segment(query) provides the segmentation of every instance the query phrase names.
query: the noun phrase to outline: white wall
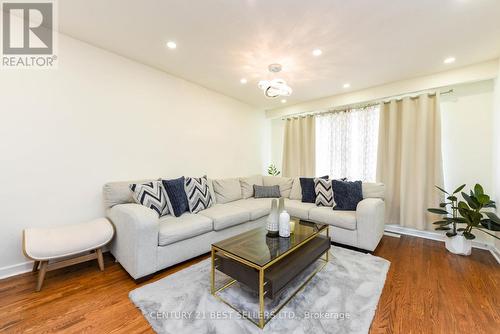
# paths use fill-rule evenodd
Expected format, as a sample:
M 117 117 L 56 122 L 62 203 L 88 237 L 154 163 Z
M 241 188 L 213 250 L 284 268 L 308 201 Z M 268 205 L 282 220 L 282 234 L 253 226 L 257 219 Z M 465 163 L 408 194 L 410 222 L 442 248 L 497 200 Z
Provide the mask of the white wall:
M 455 86 L 453 94 L 441 96 L 442 135 L 443 165 L 446 189 L 453 189 L 464 183 L 471 187 L 478 183 L 482 184 L 486 192 L 494 193 L 491 149 L 493 141 L 493 130 L 491 125 L 493 120 L 493 96 L 494 84 L 493 80 Z
M 494 80 L 490 80 L 476 83 L 454 86 L 454 94 L 441 96 L 443 165 L 445 184 L 445 188 L 452 190 L 465 182 L 468 189 L 478 183 L 482 185 L 487 193 L 494 195 L 495 191 L 493 180 L 493 160 L 492 149 L 494 138 L 492 125 L 493 119 L 493 102 Z M 493 238 L 484 233 L 476 230 L 476 240 L 491 243 Z
M 499 66 L 498 75 L 495 84 L 494 107 L 493 126 L 494 139 L 493 154 L 493 179 L 495 186 L 495 196 L 497 204 L 497 212 L 500 216 L 500 58 L 498 62 Z M 500 253 L 500 240 L 496 239 L 495 241 L 495 245 L 497 249 Z M 500 232 L 498 232 L 496 236 L 500 236 Z
M 235 100 L 159 71 L 64 36 L 59 36 L 59 68 L 54 70 L 13 70 L 0 72 L 0 154 L 1 160 L 0 185 L 0 213 L 2 229 L 0 236 L 0 269 L 27 261 L 21 253 L 21 234 L 23 228 L 81 222 L 103 215 L 101 188 L 105 182 L 156 177 L 177 177 L 183 175 L 218 177 L 240 176 L 263 172 L 263 159 L 268 159 L 268 142 L 264 112 Z

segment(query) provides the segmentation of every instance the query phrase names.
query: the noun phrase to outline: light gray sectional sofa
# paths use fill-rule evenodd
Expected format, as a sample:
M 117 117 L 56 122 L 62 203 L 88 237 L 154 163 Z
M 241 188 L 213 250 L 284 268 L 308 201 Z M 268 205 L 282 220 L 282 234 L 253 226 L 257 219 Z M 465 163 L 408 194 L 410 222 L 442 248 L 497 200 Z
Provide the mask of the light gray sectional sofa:
M 375 183 L 363 183 L 363 199 L 358 205 L 356 211 L 336 211 L 329 207 L 318 207 L 314 204 L 301 202 L 300 179 L 257 175 L 246 178 L 237 178 L 209 180 L 212 196 L 215 200 L 215 205 L 196 214 L 186 213 L 179 217 L 169 215 L 159 218 L 155 211 L 135 203 L 128 185 L 138 181 L 108 183 L 103 188 L 107 215 L 115 227 L 115 237 L 111 243 L 110 250 L 117 260 L 135 280 L 147 275 L 210 251 L 211 244 L 257 227 L 264 226 L 271 207 L 271 199 L 253 199 L 253 184 L 268 185 L 279 185 L 281 196 L 285 198 L 285 206 L 290 215 L 309 220 L 330 225 L 330 234 L 332 241 L 372 251 L 376 248 L 383 234 L 385 206 L 384 201 L 384 185 Z

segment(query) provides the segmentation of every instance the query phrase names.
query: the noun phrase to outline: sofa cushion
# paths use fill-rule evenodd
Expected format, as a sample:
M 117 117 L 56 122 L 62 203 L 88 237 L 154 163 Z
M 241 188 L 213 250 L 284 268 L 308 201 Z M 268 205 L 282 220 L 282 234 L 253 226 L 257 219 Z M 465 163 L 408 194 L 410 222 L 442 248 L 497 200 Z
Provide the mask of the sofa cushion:
M 268 186 L 279 185 L 280 189 L 280 193 L 282 197 L 289 198 L 293 182 L 293 178 L 274 176 L 263 176 L 263 184 L 264 186 Z
M 289 198 L 292 200 L 302 200 L 302 192 L 300 183 L 300 179 L 297 177 L 293 179 L 292 186 Z
M 103 195 L 104 203 L 106 208 L 110 208 L 118 204 L 135 203 L 133 196 L 133 192 L 129 189 L 130 184 L 135 184 L 150 182 L 155 180 L 149 180 L 139 180 L 119 182 L 112 182 L 106 183 L 103 187 Z
M 255 175 L 248 177 L 244 178 L 240 178 L 240 181 L 242 196 L 243 199 L 249 198 L 254 196 L 254 190 L 253 186 L 255 185 L 262 186 L 263 184 L 263 180 L 262 175 Z
M 342 228 L 352 230 L 356 229 L 356 211 L 346 211 L 334 210 L 330 207 L 313 207 L 309 212 L 309 219 L 319 223 L 331 225 Z
M 242 198 L 242 192 L 240 182 L 238 178 L 227 178 L 225 179 L 216 179 L 212 181 L 215 194 L 216 198 L 216 203 L 222 204 L 227 203 L 238 200 Z
M 216 198 L 215 193 L 213 187 L 213 180 L 209 178 L 207 178 L 207 182 L 208 184 L 209 190 L 211 194 L 213 204 L 216 204 Z
M 164 246 L 209 232 L 213 230 L 213 224 L 211 219 L 205 216 L 198 214 L 185 213 L 179 217 L 169 216 L 162 217 L 159 221 L 159 231 L 158 246 Z
M 236 201 L 231 203 L 231 205 L 237 206 L 245 209 L 250 212 L 250 220 L 255 220 L 265 216 L 269 214 L 270 212 L 272 199 L 268 198 L 260 198 L 258 199 L 254 198 L 245 199 Z
M 375 183 L 366 182 L 362 183 L 362 188 L 363 198 L 377 198 L 384 199 L 385 195 L 385 185 L 382 183 Z
M 309 219 L 309 210 L 316 207 L 314 203 L 304 203 L 299 200 L 295 200 L 285 199 L 285 207 L 286 211 L 291 215 L 289 216 L 295 217 L 306 220 Z
M 235 206 L 231 204 L 217 204 L 205 210 L 199 212 L 199 214 L 205 216 L 209 218 L 213 221 L 213 229 L 217 231 L 246 222 L 250 221 L 250 212 L 247 210 L 238 206 Z

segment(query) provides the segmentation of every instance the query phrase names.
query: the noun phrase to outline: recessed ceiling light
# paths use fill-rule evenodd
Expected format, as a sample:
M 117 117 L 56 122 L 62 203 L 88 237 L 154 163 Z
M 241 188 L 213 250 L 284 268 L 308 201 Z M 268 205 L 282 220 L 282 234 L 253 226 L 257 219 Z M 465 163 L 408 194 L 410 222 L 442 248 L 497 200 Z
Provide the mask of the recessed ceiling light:
M 443 62 L 445 63 L 443 64 L 449 64 L 454 63 L 456 59 L 454 58 L 456 57 L 450 57 L 446 58 Z
M 344 85 L 343 83 L 343 88 L 350 88 L 351 84 L 350 86 L 350 83 L 345 83 Z
M 172 41 L 168 41 L 170 42 L 166 42 L 168 43 L 166 44 L 169 49 L 176 49 L 177 46 L 175 42 Z
M 241 78 L 240 81 L 241 84 L 246 84 L 248 82 L 246 78 Z
M 320 49 L 316 49 L 312 51 L 312 54 L 315 56 L 319 56 L 323 53 L 322 52 Z
M 283 104 L 287 102 L 287 100 L 286 99 L 282 99 L 281 102 L 282 104 L 283 102 Z

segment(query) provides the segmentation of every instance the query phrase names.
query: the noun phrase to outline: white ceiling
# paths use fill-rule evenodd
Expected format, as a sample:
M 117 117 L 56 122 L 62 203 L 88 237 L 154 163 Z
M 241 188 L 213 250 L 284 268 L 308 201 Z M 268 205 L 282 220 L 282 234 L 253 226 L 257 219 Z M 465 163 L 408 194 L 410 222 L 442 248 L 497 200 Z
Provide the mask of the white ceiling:
M 267 71 L 267 65 L 276 62 L 283 64 L 284 69 L 280 75 L 294 90 L 286 105 L 345 92 L 342 85 L 347 82 L 351 83 L 351 91 L 398 80 L 441 71 L 499 57 L 500 53 L 500 0 L 313 0 L 144 0 L 140 1 L 120 0 L 74 0 L 59 2 L 59 30 L 68 35 L 170 73 L 261 108 L 271 109 L 281 107 L 280 99 L 268 100 L 256 86 L 259 80 L 273 78 Z M 169 39 L 177 42 L 177 50 L 169 50 L 164 46 Z M 451 65 L 443 65 L 443 59 L 454 55 L 458 61 Z M 314 57 L 311 53 L 316 47 L 324 51 L 320 57 Z M 249 82 L 244 86 L 238 81 L 244 76 Z

